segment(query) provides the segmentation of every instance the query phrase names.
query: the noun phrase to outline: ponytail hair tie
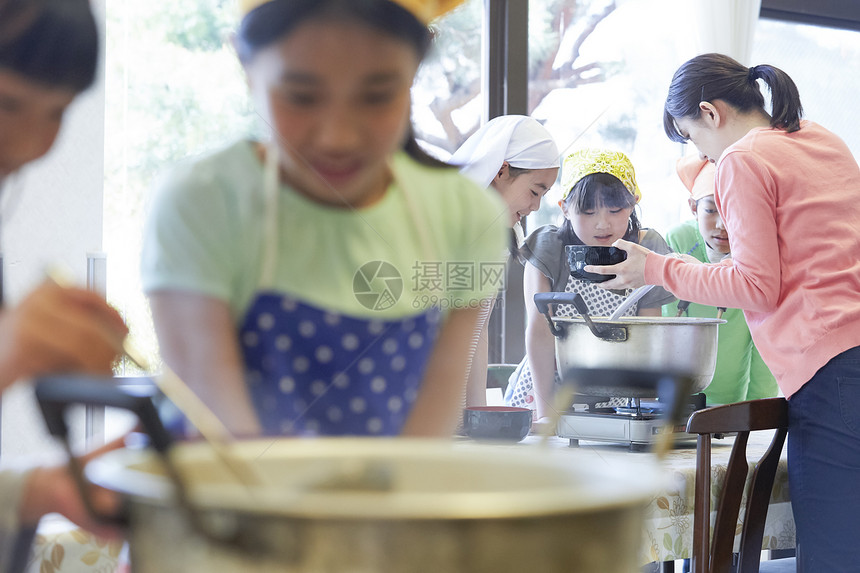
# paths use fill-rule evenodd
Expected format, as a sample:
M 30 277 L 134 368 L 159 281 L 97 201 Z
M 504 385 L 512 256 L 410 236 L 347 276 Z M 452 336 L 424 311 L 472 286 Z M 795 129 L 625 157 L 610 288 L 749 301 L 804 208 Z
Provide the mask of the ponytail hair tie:
M 751 83 L 757 80 L 757 74 L 756 67 L 758 66 L 753 66 L 748 69 L 748 75 L 747 80 Z

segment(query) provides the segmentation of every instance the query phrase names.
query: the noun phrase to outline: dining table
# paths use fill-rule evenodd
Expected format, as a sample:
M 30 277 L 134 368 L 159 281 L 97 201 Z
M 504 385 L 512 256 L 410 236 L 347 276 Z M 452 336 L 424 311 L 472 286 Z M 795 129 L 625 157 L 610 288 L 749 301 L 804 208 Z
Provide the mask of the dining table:
M 645 508 L 640 554 L 640 563 L 644 566 L 650 563 L 666 564 L 665 571 L 675 571 L 671 566 L 675 560 L 688 559 L 692 557 L 696 459 L 695 437 L 682 433 L 685 440 L 678 442 L 659 460 L 649 451 L 633 451 L 628 444 L 580 441 L 578 447 L 571 447 L 570 440 L 553 436 L 546 439 L 532 434 L 517 444 L 488 443 L 488 447 L 543 447 L 563 451 L 579 464 L 605 464 L 624 472 L 643 470 L 642 475 L 655 475 L 647 470 L 657 466 L 657 480 Z M 775 479 L 767 516 L 762 545 L 763 550 L 791 550 L 795 548 L 795 529 L 788 488 L 787 449 L 783 448 Z M 733 434 L 712 440 L 711 490 L 712 526 L 734 439 Z M 767 450 L 773 436 L 773 430 L 751 432 L 747 447 L 747 457 L 749 464 L 747 487 L 755 464 Z M 739 525 L 743 522 L 746 490 L 739 517 Z M 735 551 L 739 548 L 740 526 L 735 542 Z
M 695 440 L 688 439 L 669 450 L 661 460 L 648 451 L 632 451 L 627 444 L 581 441 L 578 447 L 571 447 L 568 439 L 530 435 L 520 442 L 484 442 L 487 448 L 548 448 L 571 458 L 573 464 L 606 464 L 620 472 L 642 471 L 642 475 L 658 476 L 653 486 L 653 492 L 646 501 L 639 558 L 643 567 L 656 562 L 655 570 L 674 571 L 670 564 L 676 560 L 690 558 L 692 554 L 696 455 Z M 125 571 L 128 564 L 122 541 L 101 540 L 54 514 L 44 521 L 34 542 L 28 572 L 49 570 L 55 573 L 78 573 L 87 572 L 110 573 Z M 795 548 L 795 531 L 789 496 L 786 452 L 784 448 L 777 471 L 764 532 L 762 549 L 785 550 Z M 711 494 L 711 508 L 716 508 L 734 438 L 726 436 L 712 441 Z M 772 431 L 752 432 L 747 449 L 747 456 L 751 467 L 769 447 Z M 454 444 L 472 442 L 466 437 L 457 437 Z M 744 518 L 742 509 L 739 524 Z

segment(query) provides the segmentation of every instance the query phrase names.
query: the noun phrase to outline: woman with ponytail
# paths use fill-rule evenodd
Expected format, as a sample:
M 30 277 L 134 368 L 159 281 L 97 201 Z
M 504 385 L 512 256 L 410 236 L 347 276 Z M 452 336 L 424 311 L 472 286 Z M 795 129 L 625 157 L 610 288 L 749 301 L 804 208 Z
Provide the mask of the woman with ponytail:
M 703 54 L 683 64 L 672 79 L 664 111 L 664 129 L 671 140 L 694 143 L 702 156 L 716 163 L 715 201 L 730 238 L 732 259 L 715 264 L 691 264 L 657 254 L 622 240 L 616 245 L 628 252 L 628 260 L 618 265 L 586 269 L 618 276 L 602 285 L 610 289 L 652 284 L 664 286 L 680 298 L 704 304 L 743 309 L 755 343 L 789 402 L 789 482 L 802 571 L 855 571 L 860 560 L 860 494 L 860 302 L 860 168 L 843 140 L 823 127 L 803 119 L 797 87 L 786 73 L 768 64 L 748 68 L 723 54 Z M 758 83 L 763 82 L 772 94 L 770 113 Z

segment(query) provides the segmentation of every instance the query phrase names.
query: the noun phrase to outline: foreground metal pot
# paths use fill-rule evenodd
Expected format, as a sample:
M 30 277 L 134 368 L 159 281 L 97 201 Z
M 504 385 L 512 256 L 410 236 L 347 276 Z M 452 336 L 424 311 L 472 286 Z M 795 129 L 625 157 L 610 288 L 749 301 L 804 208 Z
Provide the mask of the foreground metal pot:
M 272 485 L 246 494 L 241 486 L 227 483 L 206 445 L 177 447 L 174 457 L 182 475 L 193 475 L 189 485 L 190 503 L 216 534 L 231 538 L 237 531 L 245 541 L 238 544 L 219 542 L 195 530 L 185 511 L 172 500 L 168 483 L 152 455 L 126 451 L 99 461 L 89 473 L 93 481 L 127 495 L 131 505 L 130 549 L 136 572 L 153 573 L 198 571 L 219 572 L 403 572 L 436 571 L 471 573 L 482 571 L 632 572 L 636 569 L 646 488 L 625 477 L 607 473 L 603 468 L 580 468 L 548 452 L 384 439 L 323 439 L 255 442 L 239 444 L 235 452 L 256 464 Z M 371 484 L 351 484 L 353 474 Z M 386 483 L 376 489 L 380 474 Z
M 532 446 L 494 446 L 446 441 L 359 438 L 269 439 L 234 443 L 232 454 L 253 466 L 265 483 L 250 487 L 238 484 L 206 443 L 167 444 L 157 429 L 152 443 L 162 454 L 147 450 L 116 450 L 89 464 L 87 478 L 121 494 L 127 502 L 131 557 L 136 573 L 204 572 L 306 572 L 395 573 L 438 571 L 450 573 L 545 571 L 627 573 L 637 571 L 644 507 L 656 480 L 638 471 L 620 473 L 606 465 L 583 467 L 568 453 Z M 36 391 L 52 432 L 61 433 L 56 422 L 57 404 L 68 399 L 69 379 L 40 381 Z M 139 410 L 145 401 L 129 404 L 110 396 L 107 404 Z M 141 420 L 150 427 L 154 420 L 145 413 Z M 97 389 L 90 388 L 85 393 L 88 402 Z

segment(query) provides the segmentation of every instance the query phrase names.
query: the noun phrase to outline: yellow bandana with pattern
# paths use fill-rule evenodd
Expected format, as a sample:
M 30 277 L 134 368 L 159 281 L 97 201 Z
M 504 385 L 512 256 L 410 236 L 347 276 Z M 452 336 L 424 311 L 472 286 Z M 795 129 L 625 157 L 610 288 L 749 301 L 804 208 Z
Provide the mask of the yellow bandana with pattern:
M 425 24 L 445 14 L 464 2 L 464 0 L 390 0 L 404 7 L 412 13 Z M 239 6 L 241 15 L 243 16 L 255 8 L 273 0 L 239 0 Z
M 623 152 L 606 149 L 592 148 L 586 148 L 569 154 L 563 162 L 562 173 L 563 199 L 566 199 L 574 185 L 585 176 L 595 173 L 605 173 L 613 175 L 621 181 L 630 193 L 635 196 L 637 203 L 641 198 L 641 192 L 636 182 L 634 168 L 628 157 Z

